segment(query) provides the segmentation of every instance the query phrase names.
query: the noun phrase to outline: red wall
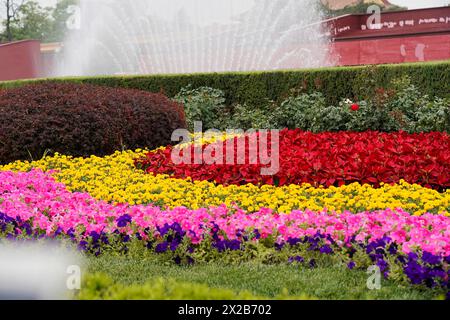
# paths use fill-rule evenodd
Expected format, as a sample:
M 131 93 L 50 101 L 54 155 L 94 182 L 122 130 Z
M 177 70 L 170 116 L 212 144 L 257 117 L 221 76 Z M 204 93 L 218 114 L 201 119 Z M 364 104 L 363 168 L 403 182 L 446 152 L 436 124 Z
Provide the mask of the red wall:
M 434 33 L 450 33 L 450 7 L 440 7 L 436 8 L 420 9 L 405 11 L 387 12 L 383 12 L 381 16 L 381 24 L 374 29 L 367 29 L 367 22 L 371 15 L 365 14 L 343 16 L 333 19 L 328 20 L 326 24 L 331 35 L 336 41 L 359 38 L 369 38 L 390 36 L 427 34 Z
M 40 67 L 41 65 L 41 60 L 40 45 L 39 41 L 31 40 L 22 41 L 5 44 L 0 44 L 0 81 L 7 80 L 22 79 L 39 77 L 41 73 Z
M 332 48 L 332 56 L 338 65 L 352 65 L 373 64 L 396 63 L 443 60 L 450 59 L 450 32 L 449 34 L 417 36 L 390 38 L 381 38 L 369 40 L 357 40 L 341 41 L 333 43 Z
M 367 22 L 370 15 L 365 14 L 359 15 L 350 15 L 336 18 L 327 21 L 328 29 L 334 41 L 331 47 L 331 56 L 337 65 L 356 65 L 413 62 L 425 61 L 446 60 L 450 59 L 450 7 L 434 8 L 382 13 L 381 22 L 377 29 L 367 29 Z

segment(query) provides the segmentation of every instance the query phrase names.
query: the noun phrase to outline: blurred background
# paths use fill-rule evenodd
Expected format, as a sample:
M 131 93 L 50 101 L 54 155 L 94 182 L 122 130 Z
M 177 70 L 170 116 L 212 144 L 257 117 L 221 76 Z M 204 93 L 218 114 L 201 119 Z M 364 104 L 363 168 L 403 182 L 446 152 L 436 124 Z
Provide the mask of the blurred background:
M 306 68 L 312 67 L 357 65 L 445 60 L 450 58 L 450 8 L 448 0 L 307 0 L 293 1 L 245 0 L 239 1 L 169 0 L 0 0 L 0 81 L 39 77 L 177 73 L 267 70 Z M 373 4 L 381 9 L 381 23 L 375 30 L 366 27 L 374 12 L 367 14 L 367 10 Z

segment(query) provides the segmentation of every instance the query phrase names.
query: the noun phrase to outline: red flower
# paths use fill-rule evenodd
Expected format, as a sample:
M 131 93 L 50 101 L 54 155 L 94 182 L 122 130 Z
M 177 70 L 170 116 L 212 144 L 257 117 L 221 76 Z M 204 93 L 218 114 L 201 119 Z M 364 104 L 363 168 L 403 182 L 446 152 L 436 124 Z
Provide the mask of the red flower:
M 171 159 L 172 146 L 149 154 L 144 159 L 137 159 L 136 165 L 149 173 L 168 174 L 176 178 L 190 177 L 194 180 L 205 180 L 227 185 L 252 183 L 257 185 L 268 184 L 281 186 L 285 185 L 307 183 L 326 186 L 347 184 L 353 182 L 366 183 L 377 186 L 381 183 L 397 183 L 402 179 L 410 183 L 414 183 L 440 190 L 450 187 L 450 134 L 437 132 L 414 134 L 404 132 L 384 133 L 371 131 L 363 132 L 331 132 L 315 133 L 286 129 L 280 132 L 279 159 L 280 169 L 275 176 L 261 176 L 261 168 L 267 166 L 258 161 L 252 164 L 248 160 L 251 151 L 246 143 L 246 164 L 227 164 L 174 164 Z M 224 160 L 227 152 L 225 143 L 217 142 L 220 147 L 224 148 Z M 237 155 L 237 139 L 235 137 L 234 154 Z
M 354 111 L 358 111 L 360 108 L 360 106 L 356 103 L 355 103 L 351 105 L 351 110 Z

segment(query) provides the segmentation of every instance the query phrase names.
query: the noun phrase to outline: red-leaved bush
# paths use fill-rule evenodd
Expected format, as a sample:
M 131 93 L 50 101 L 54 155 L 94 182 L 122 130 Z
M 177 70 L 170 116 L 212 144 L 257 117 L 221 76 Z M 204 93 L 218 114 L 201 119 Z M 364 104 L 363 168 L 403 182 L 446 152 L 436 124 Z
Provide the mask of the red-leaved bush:
M 21 159 L 40 158 L 48 150 L 74 156 L 107 155 L 123 148 L 135 149 L 141 147 L 154 148 L 171 143 L 171 137 L 173 130 L 186 127 L 185 115 L 181 105 L 172 101 L 163 95 L 135 90 L 103 87 L 83 84 L 47 82 L 42 84 L 31 85 L 9 90 L 0 91 L 0 164 Z
M 355 133 L 351 132 L 321 133 L 317 134 L 296 130 L 282 130 L 280 134 L 280 168 L 277 174 L 270 176 L 261 175 L 261 164 L 249 164 L 248 158 L 245 165 L 210 164 L 174 164 L 170 158 L 173 147 L 149 153 L 145 159 L 137 159 L 136 165 L 150 173 L 167 174 L 177 178 L 190 177 L 194 180 L 214 181 L 221 184 L 242 184 L 251 183 L 259 185 L 265 184 L 278 185 L 309 183 L 315 186 L 321 185 L 325 186 L 340 185 L 353 182 L 366 183 L 377 186 L 381 183 L 396 183 L 403 179 L 410 183 L 416 183 L 441 190 L 450 187 L 450 135 L 443 133 L 430 133 L 410 134 L 403 132 L 390 133 L 370 132 Z M 219 142 L 224 154 L 226 155 L 225 143 Z M 246 158 L 249 154 L 248 144 L 246 144 Z M 193 155 L 194 147 L 190 146 Z

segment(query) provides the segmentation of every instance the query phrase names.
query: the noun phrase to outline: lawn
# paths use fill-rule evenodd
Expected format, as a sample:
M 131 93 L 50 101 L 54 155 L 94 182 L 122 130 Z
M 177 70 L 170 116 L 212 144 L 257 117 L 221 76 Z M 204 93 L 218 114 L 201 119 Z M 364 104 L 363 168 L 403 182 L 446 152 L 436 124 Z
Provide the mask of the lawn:
M 247 290 L 258 296 L 274 297 L 282 293 L 285 288 L 291 296 L 297 296 L 306 295 L 310 297 L 321 299 L 393 299 L 397 300 L 408 299 L 430 299 L 439 298 L 442 292 L 425 289 L 418 287 L 402 286 L 387 280 L 382 280 L 380 290 L 368 290 L 366 283 L 369 276 L 366 272 L 358 270 L 349 270 L 341 265 L 319 265 L 314 269 L 293 265 L 266 265 L 249 263 L 237 265 L 228 265 L 213 263 L 190 266 L 178 266 L 174 264 L 158 262 L 151 259 L 146 259 L 126 257 L 118 257 L 114 255 L 104 255 L 100 257 L 92 257 L 88 259 L 87 268 L 89 273 L 103 273 L 112 278 L 114 282 L 126 285 L 141 284 L 156 278 L 168 278 L 191 283 L 204 284 L 210 287 L 232 290 L 236 292 Z

